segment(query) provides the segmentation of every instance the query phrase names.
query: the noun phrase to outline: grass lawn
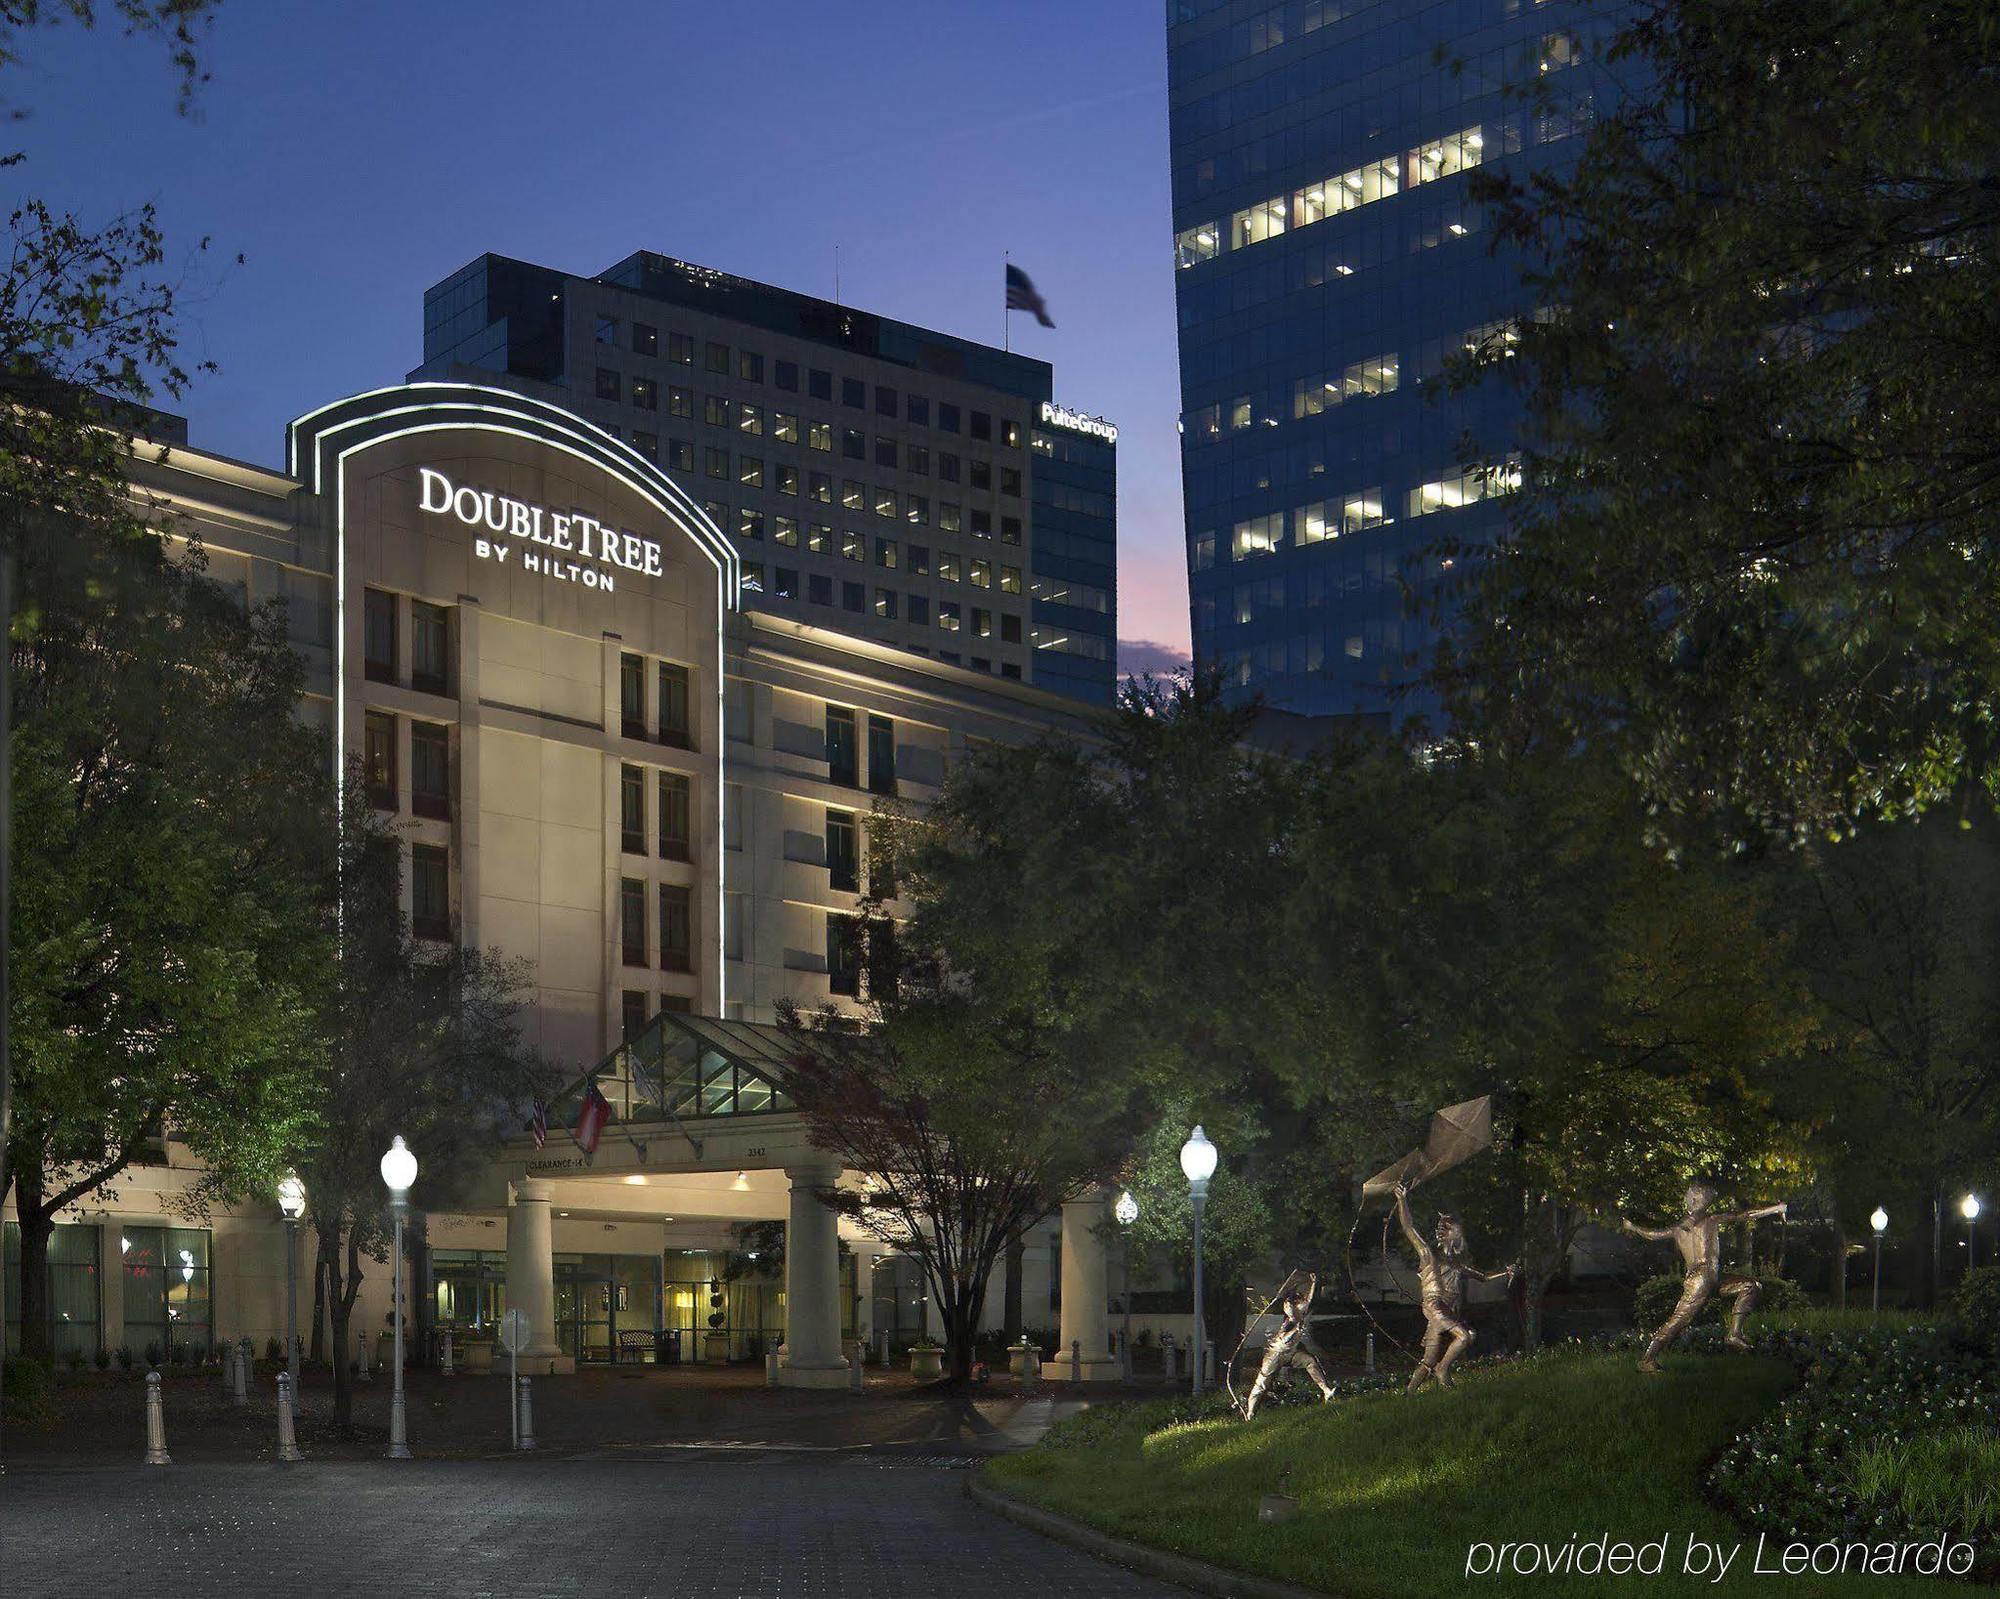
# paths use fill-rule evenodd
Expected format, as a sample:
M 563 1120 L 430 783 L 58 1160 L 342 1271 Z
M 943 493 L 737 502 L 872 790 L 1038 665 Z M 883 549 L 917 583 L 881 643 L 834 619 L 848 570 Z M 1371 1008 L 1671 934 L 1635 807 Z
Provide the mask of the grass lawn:
M 1526 1364 L 1505 1363 L 1464 1372 L 1454 1393 L 1370 1394 L 1322 1407 L 1272 1410 L 1248 1425 L 1228 1419 L 1167 1427 L 1153 1406 L 1129 1406 L 1127 1424 L 1109 1428 L 1093 1416 L 1094 1441 L 1041 1446 L 987 1465 L 993 1487 L 1133 1541 L 1355 1599 L 1426 1599 L 1447 1591 L 1528 1594 L 1554 1599 L 1630 1588 L 1641 1595 L 1959 1595 L 1997 1591 L 1960 1582 L 1871 1576 L 1749 1575 L 1758 1542 L 1704 1502 L 1697 1484 L 1704 1462 L 1780 1398 L 1793 1380 L 1790 1366 L 1769 1357 L 1669 1356 L 1662 1377 L 1642 1377 L 1629 1354 L 1566 1351 Z M 1470 1544 L 1567 1541 L 1606 1533 L 1640 1544 L 1668 1535 L 1664 1573 L 1657 1577 L 1465 1575 Z M 1680 1570 L 1690 1537 L 1742 1550 L 1721 1583 Z M 1287 1523 L 1259 1524 L 1255 1509 L 1287 1467 L 1300 1512 Z M 1766 1565 L 1775 1564 L 1783 1538 L 1767 1543 Z

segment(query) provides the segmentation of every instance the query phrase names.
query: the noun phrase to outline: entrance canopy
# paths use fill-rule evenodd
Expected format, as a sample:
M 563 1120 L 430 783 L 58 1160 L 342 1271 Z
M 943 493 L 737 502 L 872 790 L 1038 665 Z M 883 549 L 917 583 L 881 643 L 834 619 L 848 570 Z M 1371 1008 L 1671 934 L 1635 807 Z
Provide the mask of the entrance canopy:
M 797 1109 L 783 1083 L 797 1043 L 779 1026 L 663 1012 L 641 1033 L 611 1052 L 600 1064 L 574 1082 L 550 1107 L 551 1119 L 574 1121 L 593 1082 L 609 1103 L 616 1121 L 680 1123 L 697 1119 L 787 1113 Z

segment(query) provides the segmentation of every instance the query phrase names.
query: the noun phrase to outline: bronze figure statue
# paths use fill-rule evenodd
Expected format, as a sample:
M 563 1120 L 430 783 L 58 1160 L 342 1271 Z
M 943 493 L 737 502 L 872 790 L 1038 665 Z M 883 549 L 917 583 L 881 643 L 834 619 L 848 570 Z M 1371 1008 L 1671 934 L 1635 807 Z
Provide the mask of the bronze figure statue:
M 1334 1390 L 1326 1378 L 1311 1343 L 1309 1327 L 1310 1310 L 1317 1290 L 1317 1274 L 1308 1274 L 1303 1289 L 1288 1286 L 1283 1298 L 1283 1313 L 1279 1327 L 1270 1335 L 1255 1380 L 1245 1402 L 1244 1419 L 1253 1419 L 1260 1398 L 1287 1368 L 1300 1368 L 1319 1388 L 1323 1402 L 1334 1398 Z
M 1411 1393 L 1433 1378 L 1443 1388 L 1451 1387 L 1451 1367 L 1476 1338 L 1464 1315 L 1464 1283 L 1469 1277 L 1482 1281 L 1511 1281 L 1515 1270 L 1510 1266 L 1498 1271 L 1482 1271 L 1465 1263 L 1466 1237 L 1458 1218 L 1441 1212 L 1437 1220 L 1435 1250 L 1416 1228 L 1407 1203 L 1409 1183 L 1398 1180 L 1394 1189 L 1397 1218 L 1417 1257 L 1422 1305 L 1426 1326 L 1422 1357 L 1406 1391 Z
M 1742 1332 L 1747 1315 L 1759 1299 L 1759 1285 L 1755 1278 L 1721 1271 L 1721 1227 L 1787 1213 L 1789 1207 L 1782 1202 L 1741 1212 L 1719 1213 L 1712 1211 L 1718 1193 L 1712 1185 L 1699 1181 L 1688 1184 L 1683 1219 L 1666 1228 L 1644 1228 L 1621 1216 L 1620 1227 L 1628 1234 L 1653 1241 L 1672 1239 L 1681 1255 L 1685 1272 L 1683 1293 L 1671 1315 L 1650 1337 L 1637 1368 L 1645 1373 L 1659 1373 L 1658 1356 L 1689 1328 L 1709 1300 L 1718 1293 L 1732 1302 L 1730 1328 L 1725 1340 L 1730 1347 L 1742 1350 L 1750 1347 Z

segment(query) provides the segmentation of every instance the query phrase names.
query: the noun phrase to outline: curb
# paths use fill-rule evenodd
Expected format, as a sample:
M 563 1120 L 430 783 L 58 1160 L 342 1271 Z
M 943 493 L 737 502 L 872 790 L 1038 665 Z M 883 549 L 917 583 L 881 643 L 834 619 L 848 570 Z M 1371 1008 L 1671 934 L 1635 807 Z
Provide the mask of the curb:
M 1119 1538 L 1002 1493 L 983 1483 L 981 1471 L 966 1474 L 965 1493 L 976 1503 L 1039 1534 L 1079 1550 L 1095 1558 L 1218 1599 L 1329 1599 L 1324 1592 L 1228 1569 Z

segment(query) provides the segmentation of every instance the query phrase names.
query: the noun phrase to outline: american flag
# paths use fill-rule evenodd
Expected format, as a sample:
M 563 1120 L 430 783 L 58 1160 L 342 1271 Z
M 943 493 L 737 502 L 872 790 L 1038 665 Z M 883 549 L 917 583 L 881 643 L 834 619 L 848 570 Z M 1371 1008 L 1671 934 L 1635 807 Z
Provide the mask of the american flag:
M 537 1098 L 532 1105 L 531 1116 L 527 1125 L 527 1131 L 532 1138 L 537 1149 L 545 1148 L 548 1130 L 548 1108 L 546 1102 Z
M 1032 312 L 1041 326 L 1051 328 L 1055 326 L 1048 313 L 1045 303 L 1027 274 L 1012 263 L 1006 265 L 1006 307 L 1008 311 L 1020 310 Z

